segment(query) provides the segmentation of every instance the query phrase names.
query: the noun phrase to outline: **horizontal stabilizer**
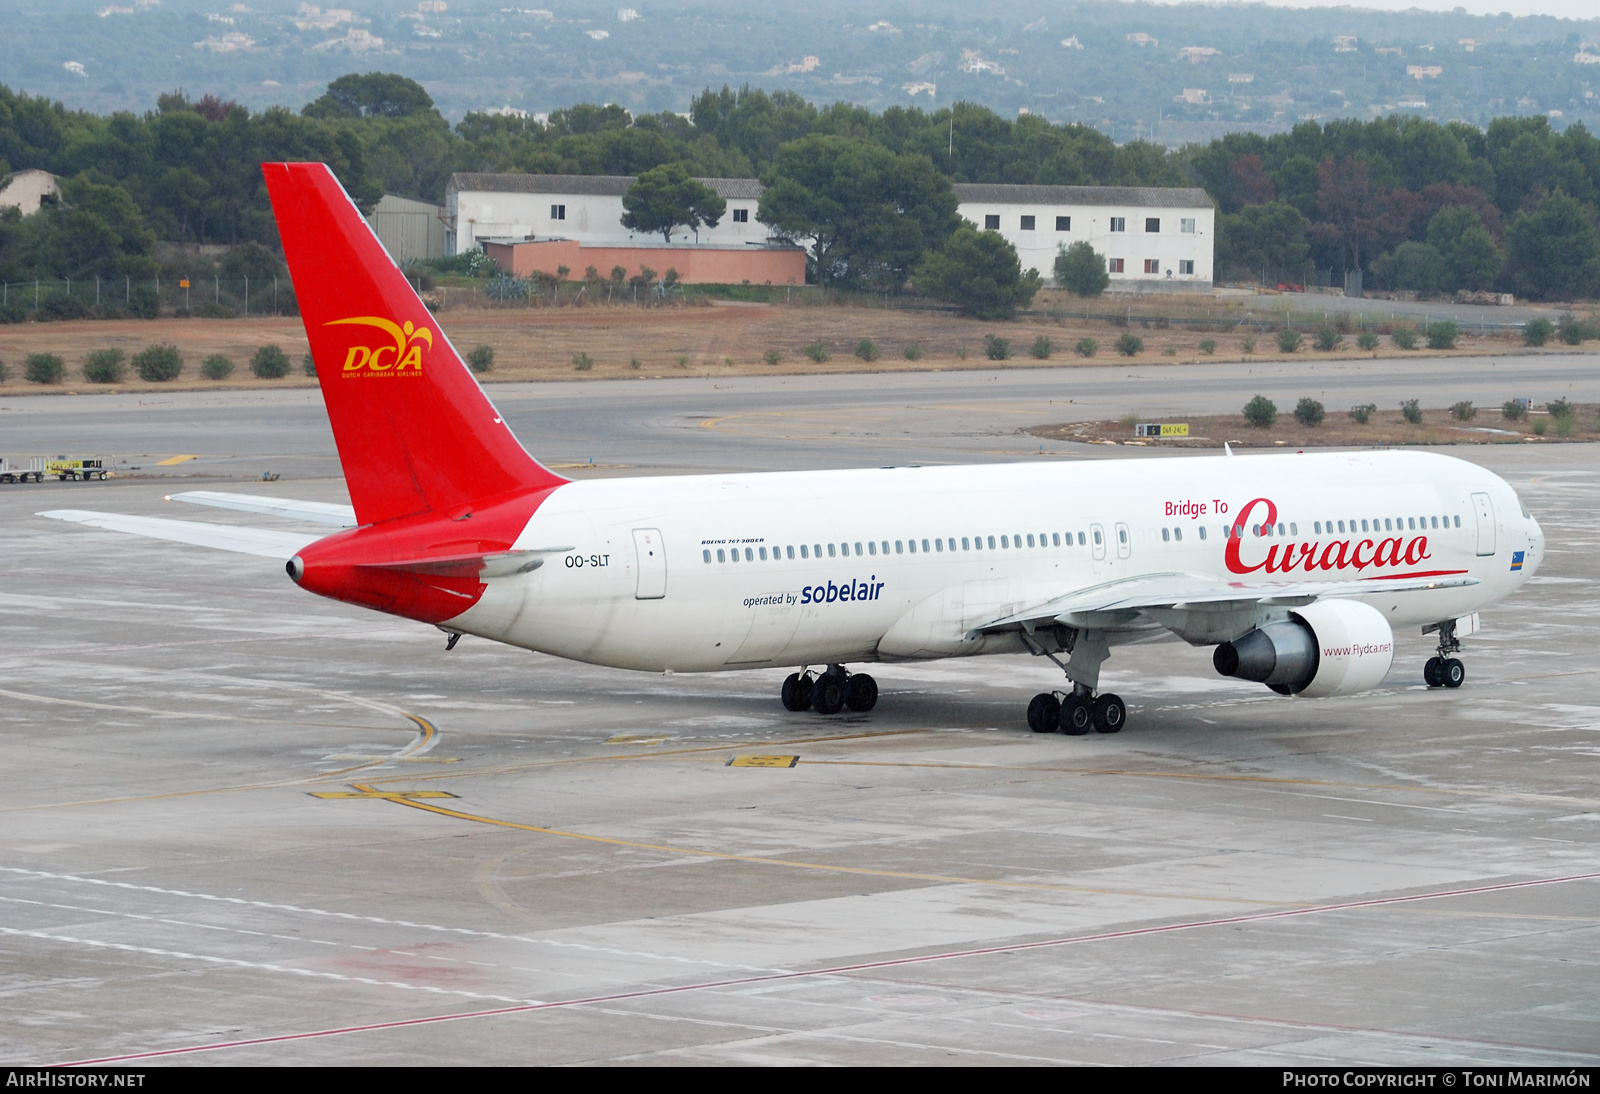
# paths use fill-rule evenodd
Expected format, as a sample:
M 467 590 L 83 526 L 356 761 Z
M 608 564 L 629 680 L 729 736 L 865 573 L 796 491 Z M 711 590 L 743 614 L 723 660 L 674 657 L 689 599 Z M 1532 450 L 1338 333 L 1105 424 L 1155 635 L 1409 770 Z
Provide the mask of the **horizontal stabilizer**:
M 211 491 L 188 491 L 167 496 L 166 500 L 282 517 L 342 527 L 356 527 L 355 509 L 350 505 Z
M 563 554 L 574 549 L 570 547 L 559 547 L 431 557 L 380 563 L 364 563 L 364 568 L 398 571 L 444 577 L 476 578 L 480 580 L 530 572 L 542 566 L 546 555 Z
M 112 531 L 210 548 L 286 560 L 310 543 L 320 539 L 320 535 L 207 523 L 89 511 L 66 509 L 40 512 L 39 516 L 76 523 Z

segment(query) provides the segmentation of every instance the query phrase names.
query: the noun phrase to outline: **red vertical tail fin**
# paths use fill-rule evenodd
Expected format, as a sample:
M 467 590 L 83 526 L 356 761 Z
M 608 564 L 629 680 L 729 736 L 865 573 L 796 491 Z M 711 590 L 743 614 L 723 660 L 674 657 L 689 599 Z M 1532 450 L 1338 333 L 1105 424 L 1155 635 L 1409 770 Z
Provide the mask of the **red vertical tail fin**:
M 566 481 L 536 462 L 520 444 L 327 166 L 319 163 L 267 163 L 262 167 L 357 520 L 364 525 L 429 511 L 453 517 L 477 503 L 516 492 L 544 489 Z

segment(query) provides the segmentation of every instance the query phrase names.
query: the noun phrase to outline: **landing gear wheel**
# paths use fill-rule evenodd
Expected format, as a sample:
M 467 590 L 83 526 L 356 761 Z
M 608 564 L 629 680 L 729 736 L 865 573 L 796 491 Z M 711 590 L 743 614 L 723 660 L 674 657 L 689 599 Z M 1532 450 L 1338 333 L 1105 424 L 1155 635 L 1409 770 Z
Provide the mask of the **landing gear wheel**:
M 1062 701 L 1058 719 L 1061 732 L 1066 735 L 1079 736 L 1087 733 L 1093 720 L 1092 701 L 1085 696 L 1071 695 Z
M 1027 712 L 1027 724 L 1034 733 L 1044 733 L 1055 732 L 1060 726 L 1061 703 L 1052 693 L 1042 693 L 1035 696 L 1030 702 Z
M 1437 688 L 1443 686 L 1439 671 L 1442 662 L 1441 658 L 1436 656 L 1429 659 L 1424 665 L 1423 674 L 1425 684 L 1430 688 Z
M 853 712 L 860 713 L 868 712 L 875 706 L 878 696 L 878 688 L 873 677 L 864 673 L 856 673 L 848 677 L 845 683 L 844 694 L 845 705 Z
M 798 673 L 793 673 L 783 682 L 781 696 L 783 705 L 786 710 L 793 712 L 805 711 L 812 706 L 813 681 L 808 676 L 803 677 Z
M 1126 708 L 1121 698 L 1113 694 L 1105 694 L 1094 700 L 1093 719 L 1095 730 L 1102 734 L 1118 733 L 1126 722 Z
M 824 675 L 815 679 L 812 697 L 812 707 L 816 712 L 826 715 L 837 714 L 845 705 L 845 679 L 839 676 Z
M 1438 678 L 1444 687 L 1452 689 L 1459 688 L 1464 681 L 1466 676 L 1464 664 L 1457 658 L 1449 658 L 1442 662 L 1437 673 Z

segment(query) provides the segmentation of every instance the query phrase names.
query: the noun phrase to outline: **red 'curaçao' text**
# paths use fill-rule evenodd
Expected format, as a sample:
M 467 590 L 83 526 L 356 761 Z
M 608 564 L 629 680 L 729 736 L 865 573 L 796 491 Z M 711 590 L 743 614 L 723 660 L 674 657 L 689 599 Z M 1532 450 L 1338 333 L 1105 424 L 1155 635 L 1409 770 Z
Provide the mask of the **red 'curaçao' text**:
M 1431 557 L 1427 536 L 1312 542 L 1274 542 L 1266 537 L 1249 537 L 1252 545 L 1269 545 L 1265 559 L 1250 564 L 1243 557 L 1252 515 L 1259 506 L 1265 508 L 1260 523 L 1269 527 L 1277 524 L 1277 508 L 1270 499 L 1258 498 L 1247 503 L 1235 518 L 1225 551 L 1225 563 L 1231 572 L 1242 575 L 1262 571 L 1274 574 L 1302 571 L 1308 573 L 1323 571 L 1363 571 L 1369 568 L 1415 567 Z M 1430 571 L 1416 574 L 1386 574 L 1382 576 L 1434 576 L 1448 571 Z

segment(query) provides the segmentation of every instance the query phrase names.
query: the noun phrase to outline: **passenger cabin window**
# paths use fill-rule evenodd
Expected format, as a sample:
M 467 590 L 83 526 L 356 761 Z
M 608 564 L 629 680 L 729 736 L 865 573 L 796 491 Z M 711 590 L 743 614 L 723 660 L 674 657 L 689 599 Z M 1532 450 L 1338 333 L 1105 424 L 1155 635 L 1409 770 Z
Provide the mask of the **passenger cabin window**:
M 710 549 L 704 549 L 703 554 L 704 562 L 708 565 L 711 561 L 711 553 Z

